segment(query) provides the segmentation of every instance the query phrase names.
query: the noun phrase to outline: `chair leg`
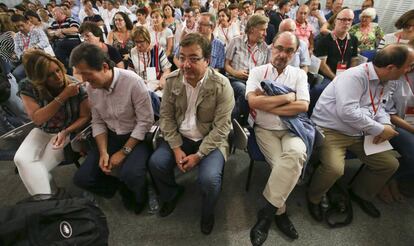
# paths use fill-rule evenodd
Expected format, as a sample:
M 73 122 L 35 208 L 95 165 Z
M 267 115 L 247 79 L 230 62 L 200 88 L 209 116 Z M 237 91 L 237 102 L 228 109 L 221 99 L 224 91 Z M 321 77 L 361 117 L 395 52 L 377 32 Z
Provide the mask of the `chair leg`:
M 361 172 L 365 165 L 363 162 L 357 171 L 351 179 L 348 184 L 350 186 L 351 186 L 353 182 L 359 173 Z
M 249 189 L 250 183 L 253 167 L 254 163 L 254 160 L 252 159 L 250 159 L 249 170 L 248 169 L 248 174 L 246 182 L 246 188 L 245 186 L 246 193 Z
M 78 169 L 79 167 L 80 169 L 80 165 L 79 160 L 75 160 L 74 163 Z

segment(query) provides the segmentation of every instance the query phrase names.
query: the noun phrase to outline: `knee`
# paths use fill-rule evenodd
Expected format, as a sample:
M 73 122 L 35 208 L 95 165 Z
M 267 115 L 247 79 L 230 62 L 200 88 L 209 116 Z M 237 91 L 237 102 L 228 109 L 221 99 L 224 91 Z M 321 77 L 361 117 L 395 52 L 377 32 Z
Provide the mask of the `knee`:
M 214 173 L 216 174 L 211 173 L 207 173 L 207 174 L 200 175 L 199 181 L 201 189 L 206 191 L 211 190 L 215 190 L 220 188 L 221 186 L 222 178 L 222 174 L 220 173 Z
M 393 157 L 388 163 L 387 168 L 388 169 L 394 173 L 396 170 L 397 172 L 397 170 L 399 166 L 399 162 L 397 158 Z
M 339 178 L 343 176 L 344 172 L 344 165 L 339 165 L 327 164 L 323 164 L 323 162 L 319 168 L 321 168 L 325 174 L 330 176 L 334 178 Z
M 30 162 L 30 161 L 27 157 L 27 155 L 26 155 L 20 151 L 17 151 L 14 157 L 14 162 L 15 164 L 19 169 L 24 167 L 25 165 L 26 164 Z

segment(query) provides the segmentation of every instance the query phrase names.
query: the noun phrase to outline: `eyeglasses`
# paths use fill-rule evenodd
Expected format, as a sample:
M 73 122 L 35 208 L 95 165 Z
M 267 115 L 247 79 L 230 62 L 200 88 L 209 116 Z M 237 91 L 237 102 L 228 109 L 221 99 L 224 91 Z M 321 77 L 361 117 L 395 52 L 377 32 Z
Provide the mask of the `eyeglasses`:
M 336 18 L 336 20 L 338 20 L 342 22 L 351 22 L 354 20 L 351 18 Z
M 121 22 L 125 20 L 121 18 L 117 18 L 113 20 L 116 22 Z
M 279 52 L 284 52 L 288 55 L 293 55 L 291 54 L 295 53 L 296 50 L 293 48 L 284 48 L 283 46 L 279 45 L 277 46 L 273 46 L 273 49 L 277 50 Z
M 179 59 L 180 63 L 185 63 L 186 59 L 187 61 L 188 59 L 189 63 L 194 64 L 198 62 L 199 61 L 204 59 L 204 57 L 198 57 L 190 56 L 192 57 L 179 56 Z
M 198 25 L 201 26 L 209 27 L 213 25 L 210 23 L 206 23 L 198 22 Z
M 137 40 L 133 41 L 136 42 L 134 43 L 138 45 L 139 44 L 143 44 L 147 42 L 148 41 L 142 40 Z

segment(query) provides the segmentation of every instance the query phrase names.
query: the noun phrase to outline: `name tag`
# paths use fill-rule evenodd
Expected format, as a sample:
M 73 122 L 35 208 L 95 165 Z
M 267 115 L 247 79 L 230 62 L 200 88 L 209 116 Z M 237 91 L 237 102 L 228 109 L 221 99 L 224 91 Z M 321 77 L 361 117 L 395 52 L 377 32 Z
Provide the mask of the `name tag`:
M 340 63 L 340 61 L 337 65 L 336 76 L 340 75 L 342 73 L 347 69 L 347 65 L 344 63 Z
M 407 106 L 406 111 L 405 118 L 404 118 L 410 125 L 414 126 L 414 106 Z
M 156 72 L 156 68 L 154 67 L 147 67 L 146 70 L 147 76 L 147 80 L 150 81 L 157 80 Z
M 254 125 L 256 118 L 257 113 L 254 109 L 250 109 L 250 110 L 248 118 L 248 122 L 249 126 L 253 128 L 254 126 Z

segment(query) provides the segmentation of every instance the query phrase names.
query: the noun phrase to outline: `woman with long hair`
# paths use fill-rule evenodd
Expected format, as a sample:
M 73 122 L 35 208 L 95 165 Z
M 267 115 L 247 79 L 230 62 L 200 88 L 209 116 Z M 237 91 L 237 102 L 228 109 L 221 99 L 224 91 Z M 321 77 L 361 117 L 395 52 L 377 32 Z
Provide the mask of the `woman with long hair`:
M 29 117 L 37 127 L 31 131 L 20 146 L 15 155 L 14 161 L 19 171 L 19 174 L 30 195 L 41 194 L 52 194 L 49 179 L 51 170 L 64 160 L 64 148 L 69 142 L 70 135 L 82 129 L 90 119 L 90 110 L 86 92 L 74 78 L 66 74 L 65 66 L 57 59 L 40 50 L 29 50 L 23 56 L 23 62 L 27 76 L 28 77 L 20 82 L 19 93 L 21 97 L 26 111 Z
M 182 25 L 180 21 L 174 17 L 174 12 L 175 10 L 173 6 L 169 4 L 165 4 L 163 7 L 162 11 L 163 13 L 165 18 L 164 19 L 165 26 L 167 27 L 175 34 L 177 29 L 181 29 L 182 27 Z
M 130 37 L 130 33 L 133 28 L 133 25 L 127 14 L 121 12 L 117 12 L 114 16 L 113 20 L 114 26 L 113 30 L 109 32 L 107 39 L 108 44 L 116 48 L 123 57 L 125 68 L 128 67 L 128 62 L 130 50 L 134 47 L 134 43 Z

